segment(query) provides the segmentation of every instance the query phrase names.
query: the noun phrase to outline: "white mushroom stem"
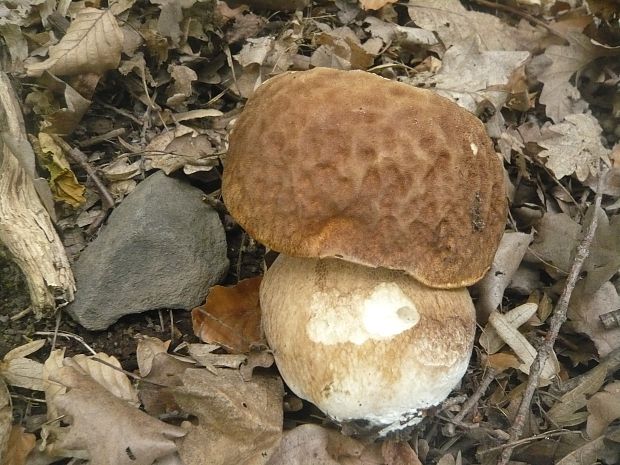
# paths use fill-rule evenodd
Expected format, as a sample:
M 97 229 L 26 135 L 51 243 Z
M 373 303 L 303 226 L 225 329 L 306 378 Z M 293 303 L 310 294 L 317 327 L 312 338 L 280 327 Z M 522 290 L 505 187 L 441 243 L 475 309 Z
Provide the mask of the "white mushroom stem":
M 261 286 L 261 302 L 264 330 L 279 369 L 288 386 L 299 396 L 314 403 L 328 415 L 338 421 L 364 420 L 375 426 L 383 427 L 396 424 L 395 429 L 419 421 L 421 411 L 444 400 L 461 379 L 468 365 L 475 333 L 475 313 L 472 301 L 466 289 L 445 290 L 428 288 L 402 272 L 380 268 L 370 268 L 341 260 L 296 258 L 280 255 L 266 274 Z

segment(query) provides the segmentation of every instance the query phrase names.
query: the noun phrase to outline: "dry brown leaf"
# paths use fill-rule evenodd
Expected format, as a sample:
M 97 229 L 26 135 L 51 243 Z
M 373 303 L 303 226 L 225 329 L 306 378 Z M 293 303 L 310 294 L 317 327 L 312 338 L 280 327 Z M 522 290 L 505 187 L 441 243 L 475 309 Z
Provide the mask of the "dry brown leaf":
M 582 333 L 587 334 L 594 343 L 600 356 L 604 356 L 620 346 L 620 328 L 610 329 L 605 329 L 602 324 L 599 317 L 601 315 L 614 310 L 620 309 L 620 296 L 616 288 L 611 282 L 607 282 L 600 287 L 594 294 L 585 293 L 583 283 L 579 283 L 574 292 L 568 308 L 568 316 L 575 330 Z
M 151 369 L 148 375 L 144 377 L 144 382 L 140 383 L 139 388 L 139 397 L 146 412 L 153 416 L 158 416 L 180 410 L 172 394 L 168 388 L 181 385 L 181 375 L 186 369 L 195 367 L 194 363 L 189 363 L 187 360 L 176 357 L 164 352 L 160 352 L 155 355 L 152 361 Z M 139 366 L 142 371 L 143 367 Z
M 244 353 L 249 351 L 252 345 L 263 343 L 260 327 L 259 289 L 261 278 L 256 277 L 240 281 L 236 286 L 231 287 L 215 286 L 210 289 L 205 305 L 192 309 L 192 321 L 194 332 L 203 342 L 221 344 L 234 353 Z
M 138 343 L 136 351 L 136 357 L 139 369 L 140 375 L 144 377 L 148 376 L 151 371 L 153 365 L 153 361 L 157 354 L 162 353 L 167 353 L 171 341 L 169 340 L 165 342 L 157 338 L 148 336 L 140 335 L 138 339 Z
M 529 375 L 529 369 L 537 354 L 536 350 L 520 332 L 510 324 L 506 317 L 498 312 L 494 312 L 489 316 L 489 321 L 495 329 L 497 333 L 516 354 L 522 362 L 522 365 L 518 368 L 525 373 Z M 559 363 L 554 352 L 552 352 L 542 369 L 539 385 L 543 386 L 548 384 L 556 376 L 560 369 Z
M 620 418 L 620 382 L 616 381 L 606 386 L 602 392 L 598 392 L 591 397 L 587 402 L 587 409 L 590 415 L 587 420 L 587 425 L 586 430 L 590 439 L 595 439 L 604 434 L 608 426 L 614 421 Z
M 36 436 L 30 433 L 26 433 L 24 428 L 16 425 L 12 427 L 9 438 L 6 458 L 0 462 L 4 465 L 25 465 L 29 453 L 34 449 L 36 442 Z M 2 458 L 1 453 L 0 458 Z
M 545 149 L 537 155 L 546 159 L 545 164 L 555 175 L 559 179 L 565 176 L 575 174 L 578 179 L 583 182 L 590 176 L 598 172 L 601 160 L 608 162 L 609 150 L 604 147 L 601 142 L 602 129 L 596 119 L 591 114 L 571 114 L 565 116 L 565 121 L 543 129 L 543 135 L 538 144 Z
M 305 424 L 295 428 L 284 435 L 278 448 L 269 460 L 268 465 L 384 465 L 384 460 L 381 453 L 381 446 L 377 444 L 366 446 L 353 438 L 345 436 L 336 431 L 330 430 L 314 424 Z
M 620 269 L 620 215 L 615 215 L 609 218 L 603 209 L 599 208 L 596 212 L 598 216 L 598 227 L 592 244 L 590 247 L 590 253 L 584 265 L 583 269 L 587 274 L 584 284 L 584 292 L 592 294 L 598 290 L 603 284 L 611 279 Z M 584 224 L 589 224 L 590 219 L 595 212 L 594 208 L 590 208 L 588 211 L 584 220 Z
M 150 465 L 157 459 L 173 453 L 176 449 L 174 441 L 187 433 L 181 428 L 161 422 L 113 395 L 90 377 L 79 372 L 74 367 L 63 367 L 49 378 L 67 387 L 67 392 L 56 396 L 53 401 L 60 412 L 69 416 L 71 424 L 66 433 L 59 441 L 48 447 L 48 452 L 52 455 L 66 454 L 70 451 L 87 450 L 91 465 Z
M 52 93 L 57 100 L 43 113 L 44 121 L 41 126 L 42 131 L 53 134 L 69 134 L 73 132 L 89 108 L 91 102 L 83 96 L 72 86 L 58 78 L 46 72 L 38 81 L 38 83 Z M 28 101 L 31 94 L 27 96 L 26 101 Z
M 398 1 L 396 0 L 359 0 L 360 5 L 361 5 L 364 10 L 378 10 L 389 4 L 395 3 Z
M 111 11 L 92 8 L 82 8 L 70 25 L 65 35 L 57 45 L 50 47 L 48 59 L 40 63 L 32 64 L 27 67 L 29 76 L 39 76 L 45 71 L 60 76 L 74 75 L 86 73 L 101 74 L 110 69 L 116 69 L 119 65 L 123 40 L 123 35 Z
M 474 114 L 480 114 L 490 108 L 497 112 L 506 102 L 513 92 L 510 87 L 512 75 L 525 63 L 529 56 L 529 52 L 505 51 L 488 51 L 482 44 L 481 39 L 477 34 L 463 40 L 449 49 L 444 55 L 441 68 L 435 75 L 414 77 L 410 82 L 432 86 L 435 92 L 454 101 Z
M 167 93 L 168 97 L 166 101 L 167 105 L 180 111 L 184 110 L 186 107 L 186 100 L 191 97 L 193 92 L 192 83 L 198 79 L 197 73 L 192 69 L 187 66 L 181 65 L 171 65 L 167 68 L 172 80 L 172 84 L 167 89 Z
M 39 161 L 47 170 L 50 176 L 48 181 L 55 200 L 62 201 L 75 208 L 77 208 L 85 203 L 85 187 L 80 184 L 71 168 L 63 150 L 53 139 L 49 134 L 43 133 L 38 133 L 38 140 L 41 150 L 37 154 L 39 157 Z
M 382 445 L 382 454 L 385 461 L 385 465 L 422 465 L 422 463 L 415 452 L 407 442 L 401 441 L 387 440 Z
M 63 365 L 64 355 L 64 349 L 57 349 L 52 351 L 44 363 L 42 371 L 42 378 L 45 382 L 44 387 L 45 396 L 47 407 L 47 416 L 48 420 L 55 420 L 60 416 L 53 401 L 58 395 L 66 392 L 66 388 L 62 384 L 50 381 L 50 374 L 56 373 Z
M 416 46 L 421 46 L 430 47 L 438 44 L 438 41 L 433 32 L 423 29 L 404 26 L 389 22 L 383 21 L 375 16 L 369 16 L 364 19 L 364 23 L 370 25 L 364 28 L 374 37 L 380 38 L 384 45 L 395 43 L 407 48 L 412 48 Z
M 604 383 L 607 372 L 606 367 L 599 365 L 588 373 L 580 384 L 573 389 L 562 396 L 551 408 L 548 413 L 549 417 L 555 423 L 561 426 L 573 424 L 574 414 L 586 406 L 587 396 L 591 395 L 599 390 Z M 585 421 L 585 416 L 583 416 L 581 421 Z
M 498 17 L 494 15 L 466 9 L 459 0 L 411 0 L 407 4 L 409 16 L 418 26 L 431 31 L 436 31 L 446 48 L 462 43 L 466 39 L 478 34 L 481 39 L 485 50 L 504 50 L 509 51 L 518 50 L 517 38 L 519 34 L 517 29 L 508 25 Z
M 607 447 L 605 443 L 604 437 L 600 437 L 583 445 L 564 457 L 555 464 L 558 465 L 581 465 L 598 463 L 597 458 L 606 451 Z
M 0 361 L 0 377 L 4 378 L 8 384 L 19 387 L 40 391 L 44 391 L 44 384 L 42 372 L 43 364 L 25 357 L 37 351 L 45 345 L 45 340 L 35 340 L 13 349 L 7 353 L 2 361 Z
M 551 65 L 542 72 L 538 79 L 544 84 L 540 97 L 540 103 L 546 106 L 546 114 L 556 123 L 561 122 L 568 114 L 579 114 L 588 108 L 588 104 L 584 101 L 576 87 L 569 82 L 572 76 L 597 58 L 608 53 L 608 49 L 594 44 L 590 38 L 583 34 L 574 31 L 567 34 L 569 45 L 551 45 L 545 51 L 545 57 L 551 60 Z
M 122 370 L 120 362 L 114 357 L 101 352 L 93 356 L 88 356 L 81 354 L 76 355 L 63 361 L 64 366 L 71 366 L 81 369 L 83 374 L 87 375 L 116 397 L 136 406 L 140 405 L 139 403 L 136 390 L 126 374 Z M 54 378 L 54 374 L 50 373 L 50 378 Z
M 511 310 L 504 314 L 504 316 L 508 324 L 515 328 L 518 328 L 527 322 L 537 311 L 538 305 L 534 303 L 526 303 Z M 505 341 L 499 336 L 493 326 L 489 323 L 487 323 L 479 339 L 480 345 L 485 349 L 488 354 L 493 354 L 497 352 L 505 345 Z
M 145 170 L 160 169 L 168 175 L 182 168 L 186 174 L 197 171 L 208 171 L 219 164 L 219 160 L 211 143 L 208 136 L 186 126 L 178 124 L 174 129 L 164 132 L 153 138 L 146 148 L 144 155 L 146 159 Z
M 319 46 L 313 53 L 310 61 L 313 66 L 318 67 L 325 67 L 348 70 L 351 69 L 366 69 L 372 65 L 376 54 L 371 53 L 361 44 L 360 40 L 354 32 L 348 27 L 340 27 L 328 32 L 322 32 L 317 34 L 314 39 Z M 379 41 L 380 48 L 383 41 Z
M 216 367 L 225 368 L 239 369 L 243 363 L 247 362 L 247 355 L 242 355 L 230 354 L 212 353 L 216 350 L 221 349 L 221 346 L 216 344 L 189 344 L 188 349 L 191 357 L 198 362 L 199 366 L 203 366 L 213 373 L 216 374 Z
M 255 376 L 249 381 L 243 381 L 237 370 L 219 369 L 215 375 L 204 369 L 187 369 L 182 376 L 183 386 L 177 387 L 172 391 L 177 402 L 183 410 L 198 418 L 198 424 L 193 428 L 179 445 L 179 453 L 185 465 L 226 465 L 230 464 L 261 465 L 265 464 L 280 440 L 282 430 L 283 412 L 282 407 L 283 387 L 280 377 Z
M 492 354 L 487 357 L 487 365 L 495 369 L 498 373 L 506 370 L 509 368 L 519 369 L 521 365 L 521 361 L 516 356 L 512 354 L 499 352 L 499 353 Z
M 437 465 L 462 465 L 462 461 L 461 456 L 459 451 L 456 458 L 452 455 L 453 454 L 448 453 L 442 456 L 437 463 Z
M 143 168 L 144 162 L 141 160 L 131 163 L 127 158 L 118 158 L 102 168 L 101 171 L 107 180 L 113 183 L 129 180 L 143 173 L 144 169 Z
M 562 213 L 546 213 L 540 221 L 536 229 L 538 233 L 530 247 L 535 262 L 541 263 L 545 266 L 545 270 L 553 276 L 566 276 L 571 266 L 573 253 L 577 245 L 581 231 L 581 226 L 566 214 Z

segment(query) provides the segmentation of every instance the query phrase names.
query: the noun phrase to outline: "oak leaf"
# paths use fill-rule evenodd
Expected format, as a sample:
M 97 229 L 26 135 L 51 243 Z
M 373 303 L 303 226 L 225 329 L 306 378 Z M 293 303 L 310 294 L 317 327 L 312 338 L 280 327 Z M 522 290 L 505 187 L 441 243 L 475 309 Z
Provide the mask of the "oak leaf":
M 45 71 L 60 76 L 68 76 L 86 73 L 101 74 L 110 69 L 116 69 L 120 62 L 123 39 L 123 35 L 113 14 L 108 10 L 101 10 L 94 8 L 82 8 L 70 25 L 66 34 L 57 45 L 50 47 L 48 60 L 27 66 L 29 76 L 39 76 Z

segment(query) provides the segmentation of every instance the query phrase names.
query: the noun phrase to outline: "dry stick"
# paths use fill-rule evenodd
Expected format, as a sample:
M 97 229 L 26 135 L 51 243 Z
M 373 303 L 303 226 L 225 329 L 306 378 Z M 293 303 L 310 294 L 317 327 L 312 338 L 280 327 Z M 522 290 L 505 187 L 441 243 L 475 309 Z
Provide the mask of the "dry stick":
M 585 236 L 578 246 L 573 264 L 569 273 L 565 286 L 552 315 L 548 331 L 535 359 L 531 366 L 528 382 L 524 392 L 522 400 L 510 432 L 510 443 L 514 443 L 520 439 L 535 390 L 537 388 L 542 370 L 551 352 L 562 325 L 567 320 L 567 311 L 569 302 L 585 260 L 589 254 L 589 250 L 598 224 L 598 211 L 601 205 L 602 195 L 600 184 L 595 197 L 593 215 Z M 515 445 L 504 449 L 498 461 L 498 465 L 506 465 L 510 459 Z M 602 173 L 599 173 L 599 181 L 602 177 Z
M 125 135 L 127 129 L 123 128 L 119 128 L 112 130 L 100 135 L 92 137 L 83 141 L 79 142 L 80 148 L 85 148 L 90 146 L 95 145 L 113 138 Z
M 465 417 L 468 413 L 477 403 L 482 396 L 486 391 L 495 377 L 497 373 L 496 369 L 492 367 L 489 367 L 486 372 L 477 389 L 467 400 L 462 406 L 461 410 L 453 419 L 453 421 L 461 423 Z

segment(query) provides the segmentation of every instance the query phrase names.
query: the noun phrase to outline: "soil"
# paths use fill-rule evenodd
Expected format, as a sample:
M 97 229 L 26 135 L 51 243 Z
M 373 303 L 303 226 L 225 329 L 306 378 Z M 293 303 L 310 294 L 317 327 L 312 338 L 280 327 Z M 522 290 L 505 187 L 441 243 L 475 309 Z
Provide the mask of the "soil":
M 22 312 L 29 307 L 30 302 L 26 280 L 18 266 L 11 260 L 7 249 L 0 245 L 0 358 L 4 357 L 9 351 L 24 344 L 33 339 L 47 338 L 50 343 L 29 358 L 42 362 L 49 356 L 56 332 L 55 348 L 64 348 L 66 357 L 80 353 L 89 354 L 87 346 L 98 352 L 104 352 L 117 358 L 125 370 L 132 372 L 138 368 L 136 358 L 136 335 L 145 335 L 171 341 L 172 349 L 183 342 L 199 342 L 192 331 L 191 311 L 175 309 L 164 309 L 126 316 L 105 330 L 96 332 L 87 330 L 71 320 L 67 315 L 61 312 L 59 316 L 52 315 L 36 320 L 31 312 Z M 237 225 L 228 222 L 227 236 L 230 265 L 229 271 L 222 284 L 226 285 L 235 284 L 238 280 L 262 274 L 262 267 L 264 248 L 247 238 Z M 32 405 L 33 393 L 19 389 L 13 391 L 14 416 L 26 416 L 26 411 L 43 412 L 44 404 Z

